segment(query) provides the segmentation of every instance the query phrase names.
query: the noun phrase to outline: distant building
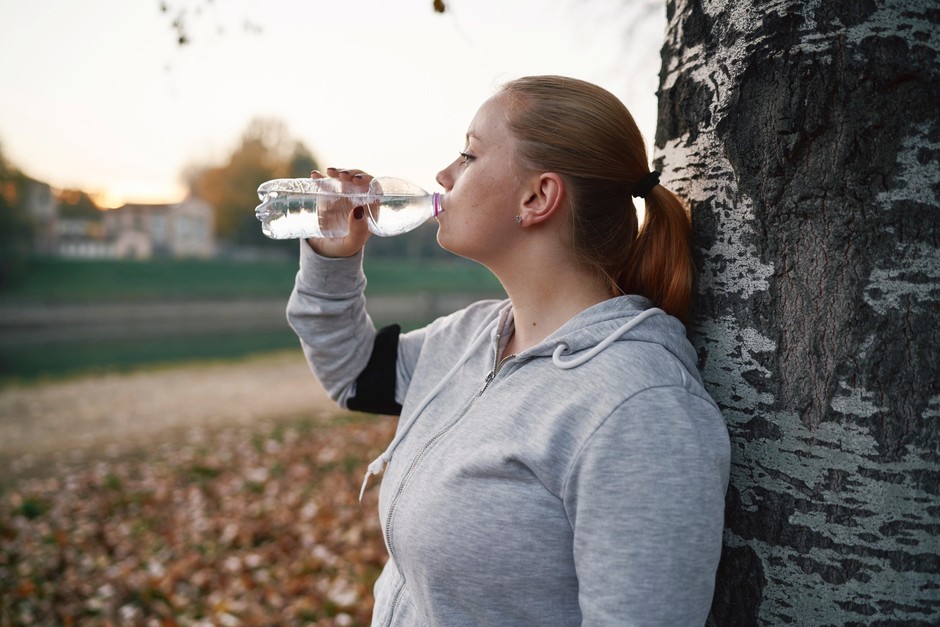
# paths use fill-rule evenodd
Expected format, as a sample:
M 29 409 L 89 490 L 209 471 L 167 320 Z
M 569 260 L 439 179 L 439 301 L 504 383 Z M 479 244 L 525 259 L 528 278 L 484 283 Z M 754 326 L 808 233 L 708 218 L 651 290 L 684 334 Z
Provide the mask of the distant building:
M 116 209 L 104 211 L 97 210 L 93 204 L 77 211 L 60 202 L 59 193 L 45 183 L 24 177 L 21 182 L 10 181 L 0 184 L 0 193 L 9 205 L 19 204 L 25 208 L 34 226 L 33 249 L 36 254 L 88 259 L 115 258 L 148 259 L 156 257 L 213 257 L 216 253 L 212 206 L 192 195 L 178 204 L 126 204 Z
M 59 216 L 55 222 L 56 240 L 55 253 L 60 257 L 88 259 L 111 258 L 115 256 L 113 245 L 105 239 L 101 216 L 89 217 L 65 217 Z
M 54 254 L 57 240 L 57 218 L 58 202 L 52 189 L 49 185 L 24 176 L 20 185 L 10 182 L 3 191 L 8 203 L 12 205 L 20 203 L 24 206 L 35 228 L 33 249 L 37 254 Z
M 103 213 L 104 239 L 113 245 L 113 257 L 146 259 L 153 257 L 210 257 L 216 252 L 213 234 L 213 212 L 211 206 L 196 197 L 190 197 L 179 204 L 129 204 Z

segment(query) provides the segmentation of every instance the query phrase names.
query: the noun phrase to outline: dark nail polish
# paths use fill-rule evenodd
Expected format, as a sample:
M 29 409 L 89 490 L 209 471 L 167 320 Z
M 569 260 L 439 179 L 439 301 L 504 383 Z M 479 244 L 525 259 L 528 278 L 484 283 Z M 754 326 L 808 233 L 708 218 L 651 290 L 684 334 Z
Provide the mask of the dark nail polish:
M 363 218 L 364 214 L 364 208 L 361 206 L 359 206 L 354 208 L 353 213 L 354 217 L 356 220 L 360 220 Z

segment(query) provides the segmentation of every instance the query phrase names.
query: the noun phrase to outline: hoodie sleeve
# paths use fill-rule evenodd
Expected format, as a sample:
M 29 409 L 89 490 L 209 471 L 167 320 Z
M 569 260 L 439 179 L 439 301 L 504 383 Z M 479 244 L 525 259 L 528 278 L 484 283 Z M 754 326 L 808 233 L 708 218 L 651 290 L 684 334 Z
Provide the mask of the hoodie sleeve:
M 364 292 L 366 281 L 362 268 L 362 252 L 350 258 L 328 258 L 318 255 L 305 241 L 301 240 L 300 266 L 287 308 L 288 322 L 299 338 L 308 364 L 331 398 L 343 407 L 347 407 L 348 400 L 355 395 L 356 380 L 369 361 L 376 335 L 374 324 L 366 311 Z
M 724 501 L 728 477 L 729 449 L 727 430 L 715 405 L 681 387 L 649 388 L 626 401 L 598 428 L 581 450 L 570 472 L 564 493 L 565 505 L 574 530 L 574 556 L 579 585 L 579 600 L 585 625 L 704 625 L 713 595 L 714 579 L 721 551 Z

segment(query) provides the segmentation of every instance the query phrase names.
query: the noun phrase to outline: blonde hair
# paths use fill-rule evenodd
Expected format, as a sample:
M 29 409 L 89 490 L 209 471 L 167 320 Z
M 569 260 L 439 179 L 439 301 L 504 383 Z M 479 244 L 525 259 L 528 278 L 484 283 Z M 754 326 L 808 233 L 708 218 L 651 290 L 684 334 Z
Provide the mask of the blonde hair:
M 685 206 L 672 192 L 658 184 L 645 197 L 646 217 L 642 229 L 638 229 L 637 215 L 631 194 L 649 170 L 645 144 L 632 116 L 620 100 L 603 88 L 581 80 L 557 76 L 533 76 L 517 79 L 502 86 L 501 92 L 509 96 L 507 123 L 517 142 L 517 153 L 524 165 L 536 170 L 556 172 L 564 178 L 568 186 L 571 211 L 571 242 L 576 257 L 609 283 L 611 294 L 640 294 L 679 319 L 686 320 L 689 314 L 693 274 L 690 218 Z

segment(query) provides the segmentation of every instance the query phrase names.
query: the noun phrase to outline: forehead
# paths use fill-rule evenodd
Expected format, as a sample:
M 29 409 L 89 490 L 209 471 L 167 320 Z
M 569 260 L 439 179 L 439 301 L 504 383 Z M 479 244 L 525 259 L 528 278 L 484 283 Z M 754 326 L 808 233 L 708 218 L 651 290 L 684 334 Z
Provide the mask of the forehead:
M 484 141 L 488 139 L 493 142 L 508 135 L 507 104 L 507 95 L 502 93 L 493 96 L 484 102 L 477 111 L 468 129 L 467 134 L 468 139 L 472 137 Z

